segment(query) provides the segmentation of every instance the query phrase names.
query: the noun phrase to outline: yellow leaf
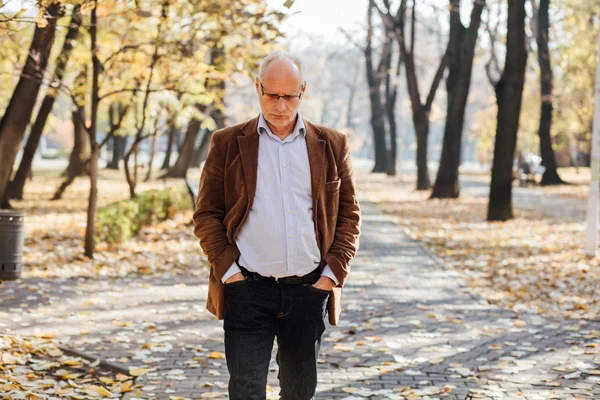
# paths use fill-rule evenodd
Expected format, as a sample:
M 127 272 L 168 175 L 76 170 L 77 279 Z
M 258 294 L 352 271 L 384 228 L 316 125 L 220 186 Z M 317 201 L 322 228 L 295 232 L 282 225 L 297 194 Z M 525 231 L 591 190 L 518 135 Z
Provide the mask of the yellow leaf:
M 130 376 L 125 375 L 120 373 L 119 372 L 116 376 L 117 379 L 122 382 L 130 379 Z
M 109 391 L 103 387 L 98 386 L 94 385 L 91 385 L 85 389 L 87 393 L 91 395 L 98 394 L 99 394 L 105 397 L 113 397 L 113 394 Z
M 147 374 L 149 371 L 149 369 L 143 368 L 130 368 L 129 370 L 129 374 L 132 376 L 139 376 Z
M 48 22 L 45 17 L 43 8 L 42 10 L 41 8 L 35 18 L 36 23 L 38 28 L 45 28 L 48 24 Z
M 126 381 L 128 382 L 124 382 L 120 387 L 120 392 L 123 393 L 133 391 L 133 386 L 132 388 L 133 382 L 131 381 Z
M 81 6 L 80 11 L 81 14 L 84 15 L 88 15 L 95 7 L 95 1 L 91 1 L 86 3 L 85 3 Z
M 221 352 L 213 352 L 208 355 L 208 358 L 215 359 L 222 359 L 224 358 L 224 354 Z
M 17 358 L 8 353 L 4 353 L 2 356 L 2 360 L 4 364 L 15 364 L 19 362 L 20 360 Z

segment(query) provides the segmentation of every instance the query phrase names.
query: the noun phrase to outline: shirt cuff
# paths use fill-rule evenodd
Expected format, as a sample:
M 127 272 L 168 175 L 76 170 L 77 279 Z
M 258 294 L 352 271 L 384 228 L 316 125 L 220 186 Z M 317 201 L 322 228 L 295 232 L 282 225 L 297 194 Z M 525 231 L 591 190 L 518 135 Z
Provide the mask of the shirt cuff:
M 224 283 L 232 276 L 237 273 L 241 272 L 240 268 L 238 267 L 236 262 L 234 261 L 230 267 L 227 271 L 223 276 L 221 281 Z
M 340 284 L 339 283 L 328 264 L 326 264 L 321 274 L 321 276 L 325 276 L 331 279 L 335 282 L 336 286 Z

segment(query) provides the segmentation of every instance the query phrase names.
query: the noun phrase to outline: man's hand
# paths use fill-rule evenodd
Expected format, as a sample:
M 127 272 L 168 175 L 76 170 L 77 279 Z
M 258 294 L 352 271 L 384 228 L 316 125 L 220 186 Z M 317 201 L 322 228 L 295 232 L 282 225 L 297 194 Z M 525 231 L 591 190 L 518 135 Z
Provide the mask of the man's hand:
M 320 279 L 312 286 L 314 287 L 321 290 L 329 291 L 333 290 L 331 289 L 336 286 L 335 282 L 333 280 L 326 276 L 321 276 Z
M 228 279 L 224 282 L 227 284 L 233 283 L 238 281 L 242 281 L 246 279 L 242 273 L 240 272 L 237 273 L 233 275 Z

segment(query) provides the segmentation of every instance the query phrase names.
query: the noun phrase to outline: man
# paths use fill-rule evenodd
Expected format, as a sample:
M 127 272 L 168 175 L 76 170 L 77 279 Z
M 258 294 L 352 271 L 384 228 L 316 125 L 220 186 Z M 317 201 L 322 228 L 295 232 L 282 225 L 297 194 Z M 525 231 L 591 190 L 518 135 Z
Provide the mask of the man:
M 280 395 L 283 400 L 305 400 L 314 398 L 317 381 L 317 359 L 327 313 L 331 324 L 336 324 L 339 316 L 341 289 L 350 270 L 350 263 L 357 251 L 360 222 L 360 209 L 356 197 L 349 149 L 346 136 L 329 128 L 314 125 L 301 117 L 298 110 L 306 88 L 300 60 L 284 52 L 273 52 L 263 60 L 255 84 L 262 113 L 253 120 L 214 132 L 209 152 L 202 172 L 194 220 L 194 230 L 211 266 L 207 309 L 224 321 L 226 359 L 230 375 L 229 395 L 232 400 L 265 399 L 268 368 L 275 337 L 278 343 L 277 362 L 279 366 Z

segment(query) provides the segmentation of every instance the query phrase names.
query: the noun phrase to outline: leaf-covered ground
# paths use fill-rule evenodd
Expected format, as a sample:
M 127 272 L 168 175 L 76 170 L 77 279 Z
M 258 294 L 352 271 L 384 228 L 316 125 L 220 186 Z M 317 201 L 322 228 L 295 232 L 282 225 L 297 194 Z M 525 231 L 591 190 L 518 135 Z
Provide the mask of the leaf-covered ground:
M 200 297 L 205 294 L 207 270 L 197 242 L 191 235 L 191 210 L 159 225 L 143 229 L 142 234 L 115 248 L 98 243 L 96 260 L 88 260 L 82 256 L 88 183 L 83 179 L 67 192 L 64 201 L 52 202 L 48 200 L 59 181 L 55 176 L 36 176 L 23 202 L 14 203 L 27 212 L 24 280 L 8 283 L 0 291 L 0 372 L 7 372 L 8 379 L 0 374 L 0 393 L 4 394 L 2 385 L 11 385 L 9 398 L 114 398 L 126 393 L 129 398 L 151 399 L 155 392 L 174 400 L 191 398 L 190 393 L 202 393 L 202 398 L 222 398 L 226 396 L 226 370 L 219 324 L 208 316 Z M 485 223 L 486 187 L 485 177 L 468 177 L 460 200 L 427 201 L 427 194 L 413 191 L 415 182 L 360 172 L 356 175 L 362 199 L 376 202 L 413 237 L 417 238 L 466 279 L 471 290 L 483 296 L 493 306 L 510 308 L 525 318 L 489 320 L 485 337 L 498 321 L 505 325 L 504 332 L 527 331 L 542 314 L 556 320 L 594 318 L 599 305 L 593 291 L 598 282 L 597 260 L 585 258 L 582 251 L 585 203 L 577 191 L 585 192 L 582 186 L 564 188 L 568 195 L 556 195 L 557 188 L 519 188 L 515 190 L 516 219 L 507 223 Z M 456 354 L 429 361 L 434 366 L 456 370 L 447 386 L 431 387 L 429 372 L 421 371 L 423 354 L 411 349 L 411 340 L 399 339 L 405 308 L 380 309 L 372 276 L 361 283 L 360 267 L 354 272 L 353 284 L 364 285 L 359 296 L 346 289 L 346 319 L 353 313 L 364 314 L 331 332 L 325 341 L 334 341 L 333 347 L 325 346 L 320 362 L 337 372 L 356 367 L 353 385 L 342 388 L 348 399 L 365 397 L 408 398 L 448 397 L 461 379 L 483 378 L 491 361 L 481 360 L 483 367 L 471 371 Z M 360 380 L 364 367 L 397 374 L 399 360 L 412 367 L 400 375 L 419 378 L 418 384 L 407 383 L 390 394 L 388 389 L 376 390 L 378 380 Z M 127 187 L 119 174 L 104 170 L 99 192 L 101 205 L 127 197 Z M 126 369 L 128 374 L 111 373 L 89 361 L 62 354 L 58 344 L 99 356 Z M 476 348 L 525 358 L 533 348 L 515 339 L 498 338 L 497 343 Z M 594 348 L 583 348 L 579 336 L 567 339 L 569 356 L 596 354 Z M 461 325 L 463 309 L 455 309 L 459 316 L 442 317 L 426 306 L 423 311 L 452 327 Z M 431 338 L 438 334 L 415 317 L 417 331 L 410 336 Z M 567 363 L 554 368 L 571 381 L 580 370 Z M 403 300 L 408 292 L 419 297 L 421 281 L 405 282 Z M 508 368 L 504 362 L 490 366 L 492 372 L 515 374 L 522 370 Z M 139 190 L 167 185 L 184 185 L 181 180 L 143 184 Z M 560 387 L 561 381 L 544 375 L 545 385 Z M 551 346 L 543 350 L 549 354 L 565 350 Z M 48 387 L 23 387 L 32 380 Z M 332 377 L 331 387 L 348 384 Z M 378 332 L 383 328 L 388 331 L 384 344 Z M 371 338 L 379 348 L 369 352 Z M 269 389 L 268 398 L 277 398 L 276 391 Z M 590 331 L 588 336 L 596 340 L 598 331 Z M 442 336 L 450 331 L 436 325 Z M 452 353 L 456 348 L 445 346 L 442 350 Z M 397 355 L 406 350 L 407 361 Z M 40 364 L 48 368 L 36 371 Z
M 556 187 L 531 187 L 514 189 L 513 204 L 516 218 L 507 222 L 486 222 L 487 204 L 487 178 L 478 176 L 462 177 L 462 189 L 460 199 L 428 199 L 429 192 L 415 191 L 413 179 L 358 173 L 357 184 L 369 199 L 376 202 L 402 225 L 411 236 L 421 241 L 446 263 L 454 267 L 468 282 L 472 290 L 492 303 L 515 310 L 576 319 L 597 319 L 600 311 L 600 296 L 596 290 L 600 285 L 599 259 L 585 256 L 583 250 L 587 188 L 584 184 Z
M 130 273 L 151 273 L 157 271 L 177 272 L 193 261 L 200 264 L 201 260 L 197 245 L 185 240 L 184 236 L 179 235 L 180 229 L 191 220 L 191 199 L 189 213 L 179 213 L 175 219 L 145 230 L 140 236 L 122 244 L 109 246 L 105 243 L 96 243 L 95 260 L 90 260 L 83 256 L 83 242 L 86 226 L 86 215 L 89 187 L 89 181 L 84 178 L 77 179 L 64 195 L 62 200 L 54 201 L 49 200 L 61 181 L 55 173 L 45 172 L 34 177 L 34 181 L 27 184 L 24 201 L 12 201 L 13 207 L 26 211 L 24 265 L 23 277 L 61 278 L 89 277 L 124 276 Z M 101 170 L 98 194 L 98 207 L 129 197 L 129 190 L 121 171 Z M 170 179 L 152 181 L 148 183 L 140 182 L 137 188 L 138 193 L 152 189 L 163 189 L 169 187 L 183 187 L 183 180 Z
M 0 334 L 0 395 L 2 399 L 18 400 L 23 399 L 56 399 L 61 398 L 82 399 L 118 398 L 125 393 L 136 390 L 133 381 L 133 376 L 112 372 L 106 369 L 97 369 L 100 360 L 92 362 L 86 359 L 67 355 L 58 346 L 55 340 L 55 334 L 44 334 L 28 337 Z
M 56 172 L 43 171 L 35 175 L 33 182 L 28 182 L 24 201 L 12 201 L 13 207 L 26 212 L 23 279 L 0 286 L 0 360 L 0 399 L 71 398 L 75 399 L 102 398 L 117 398 L 128 392 L 140 391 L 142 387 L 133 385 L 133 377 L 146 371 L 134 370 L 125 375 L 102 370 L 88 360 L 63 354 L 58 345 L 74 345 L 65 332 L 56 334 L 67 313 L 63 313 L 58 320 L 51 314 L 61 308 L 51 304 L 61 304 L 71 296 L 68 279 L 78 279 L 75 288 L 82 297 L 82 305 L 90 308 L 105 303 L 107 299 L 94 296 L 95 284 L 120 277 L 137 277 L 152 276 L 157 279 L 189 272 L 189 266 L 200 267 L 203 263 L 197 241 L 190 241 L 191 199 L 189 212 L 179 213 L 172 219 L 155 226 L 144 228 L 141 235 L 122 244 L 110 246 L 104 243 L 97 243 L 95 260 L 82 256 L 89 186 L 89 180 L 78 178 L 59 201 L 49 201 L 61 181 Z M 98 205 L 102 206 L 128 197 L 128 188 L 121 171 L 102 170 L 100 176 Z M 182 180 L 159 180 L 138 184 L 138 191 L 185 185 Z M 77 333 L 86 334 L 85 330 L 97 325 L 92 311 L 71 309 L 75 314 L 89 322 L 76 325 Z M 26 334 L 5 332 L 8 321 L 16 322 L 25 330 L 30 327 L 34 329 Z M 48 333 L 40 332 L 31 321 L 26 320 L 30 316 L 36 318 L 40 326 L 48 329 Z M 23 287 L 30 295 L 21 299 L 13 293 Z M 92 286 L 93 290 L 87 291 L 86 286 Z M 93 284 L 80 283 L 88 280 Z

